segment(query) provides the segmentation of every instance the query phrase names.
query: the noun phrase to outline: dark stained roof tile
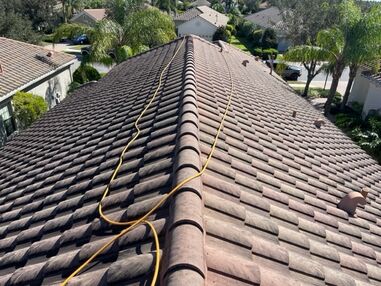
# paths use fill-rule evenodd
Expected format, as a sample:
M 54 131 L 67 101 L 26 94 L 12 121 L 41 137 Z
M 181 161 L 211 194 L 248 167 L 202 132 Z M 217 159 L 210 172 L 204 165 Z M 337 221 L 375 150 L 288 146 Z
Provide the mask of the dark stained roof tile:
M 304 100 L 294 94 L 284 82 L 268 75 L 268 68 L 237 49 L 226 44 L 216 45 L 189 35 L 163 78 L 163 84 L 151 106 L 140 122 L 141 134 L 123 157 L 124 162 L 102 205 L 107 215 L 114 220 L 132 219 L 144 214 L 163 198 L 165 193 L 190 175 L 195 175 L 205 162 L 227 103 L 227 97 L 233 82 L 232 102 L 210 163 L 203 175 L 187 183 L 168 201 L 149 217 L 158 233 L 161 245 L 162 260 L 160 270 L 161 283 L 172 286 L 176 285 L 336 285 L 363 286 L 381 283 L 378 269 L 381 262 L 381 200 L 379 196 L 381 167 L 330 122 L 320 129 L 314 127 L 313 120 L 321 115 Z M 157 86 L 158 76 L 182 40 L 176 40 L 168 44 L 136 56 L 116 66 L 99 82 L 81 88 L 28 129 L 17 136 L 0 150 L 0 268 L 2 285 L 29 284 L 57 285 L 120 228 L 110 226 L 98 216 L 98 203 L 117 163 L 121 152 L 133 132 L 133 123 Z M 138 285 L 149 284 L 153 274 L 153 234 L 146 225 L 140 225 L 123 236 L 87 269 L 70 281 L 75 285 Z M 337 202 L 348 193 L 361 190 L 365 186 L 370 187 L 366 205 L 358 207 L 354 217 L 335 207 Z M 292 110 L 298 110 L 297 118 L 292 117 Z M 234 79 L 231 83 L 229 69 Z

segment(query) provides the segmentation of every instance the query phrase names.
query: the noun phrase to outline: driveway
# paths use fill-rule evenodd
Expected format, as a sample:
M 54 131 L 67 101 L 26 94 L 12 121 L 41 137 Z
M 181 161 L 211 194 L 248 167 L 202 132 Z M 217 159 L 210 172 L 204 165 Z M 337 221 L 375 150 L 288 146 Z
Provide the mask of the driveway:
M 345 68 L 345 69 L 340 79 L 340 80 L 337 91 L 343 95 L 345 92 L 349 77 L 349 68 Z M 327 76 L 323 73 L 319 73 L 314 79 L 311 84 L 312 87 L 317 87 L 324 88 L 325 81 Z M 307 70 L 301 65 L 297 63 L 293 64 L 302 68 L 302 74 L 299 78 L 298 81 L 305 82 L 307 81 Z M 326 87 L 326 89 L 329 89 L 331 85 L 332 80 L 332 76 L 328 76 Z

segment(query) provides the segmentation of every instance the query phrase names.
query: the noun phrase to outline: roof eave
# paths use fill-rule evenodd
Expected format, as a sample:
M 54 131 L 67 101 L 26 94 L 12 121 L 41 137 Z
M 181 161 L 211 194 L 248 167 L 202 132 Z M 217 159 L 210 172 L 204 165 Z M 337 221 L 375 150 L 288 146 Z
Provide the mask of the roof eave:
M 6 94 L 2 97 L 0 97 L 0 102 L 1 102 L 9 98 L 19 91 L 21 91 L 34 84 L 53 74 L 58 71 L 73 64 L 76 60 L 77 59 L 72 59 L 72 60 L 62 65 L 61 65 L 55 69 L 54 69 L 31 81 L 30 81 L 27 83 Z

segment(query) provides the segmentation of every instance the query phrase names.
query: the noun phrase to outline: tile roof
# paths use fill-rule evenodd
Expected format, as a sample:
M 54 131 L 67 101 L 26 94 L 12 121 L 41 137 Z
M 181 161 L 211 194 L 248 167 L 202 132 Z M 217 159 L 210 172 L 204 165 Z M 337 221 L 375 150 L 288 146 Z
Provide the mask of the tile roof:
M 258 12 L 256 12 L 245 17 L 245 19 L 250 21 L 257 25 L 258 25 L 264 28 L 271 28 L 278 27 L 282 26 L 282 18 L 281 11 L 276 7 L 270 7 L 266 9 Z
M 106 16 L 106 9 L 102 8 L 100 9 L 84 9 L 85 14 L 86 13 L 92 17 L 96 20 L 99 21 L 105 18 Z
M 54 52 L 51 58 L 47 56 L 49 50 L 41 46 L 34 45 L 2 37 L 0 37 L 0 62 L 3 71 L 0 75 L 0 98 L 21 87 L 49 73 L 74 60 L 74 56 L 59 52 Z
M 230 45 L 220 47 L 190 35 L 166 73 L 159 95 L 141 121 L 142 135 L 125 155 L 125 162 L 104 203 L 105 211 L 115 219 L 133 219 L 143 214 L 179 181 L 197 172 L 205 161 L 226 105 L 232 79 L 234 84 L 233 100 L 212 160 L 202 177 L 192 180 L 155 214 L 150 217 L 159 232 L 163 256 L 160 277 L 162 285 L 381 285 L 381 279 L 381 167 L 329 121 L 319 130 L 312 123 L 320 114 L 306 101 L 298 96 L 282 81 L 270 76 L 266 67 Z M 109 226 L 98 217 L 97 204 L 121 151 L 131 135 L 133 123 L 157 86 L 159 74 L 181 42 L 177 40 L 132 58 L 117 66 L 104 78 L 97 83 L 83 87 L 49 112 L 28 130 L 22 133 L 0 150 L 0 285 L 24 285 L 29 283 L 57 285 L 116 232 L 121 228 Z M 115 243 L 85 271 L 71 281 L 73 285 L 148 285 L 151 278 L 154 252 L 151 232 L 144 226 L 139 226 Z M 366 205 L 358 208 L 356 216 L 352 217 L 335 205 L 347 193 L 360 190 L 365 186 L 371 188 Z M 291 115 L 295 109 L 297 113 L 296 119 Z
M 182 14 L 179 15 L 174 18 L 175 23 L 178 25 L 191 20 L 199 16 L 210 23 L 217 27 L 226 25 L 229 19 L 226 15 L 222 14 L 207 6 L 201 6 L 199 7 L 193 8 L 188 10 Z

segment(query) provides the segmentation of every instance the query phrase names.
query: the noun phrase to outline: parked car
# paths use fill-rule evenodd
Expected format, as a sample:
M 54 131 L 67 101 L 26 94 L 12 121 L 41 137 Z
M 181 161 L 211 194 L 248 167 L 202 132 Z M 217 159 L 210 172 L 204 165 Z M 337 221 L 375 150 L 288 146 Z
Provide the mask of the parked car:
M 286 64 L 286 67 L 284 68 L 281 76 L 285 79 L 294 81 L 298 80 L 298 77 L 300 77 L 302 73 L 302 69 L 296 66 Z M 273 65 L 275 71 L 277 66 L 277 65 L 281 63 L 280 61 L 274 60 Z M 267 66 L 270 67 L 270 63 L 268 59 L 267 61 L 265 61 Z
M 82 34 L 84 35 L 81 35 L 73 39 L 73 43 L 74 45 L 85 44 L 89 44 L 89 40 L 86 34 Z

